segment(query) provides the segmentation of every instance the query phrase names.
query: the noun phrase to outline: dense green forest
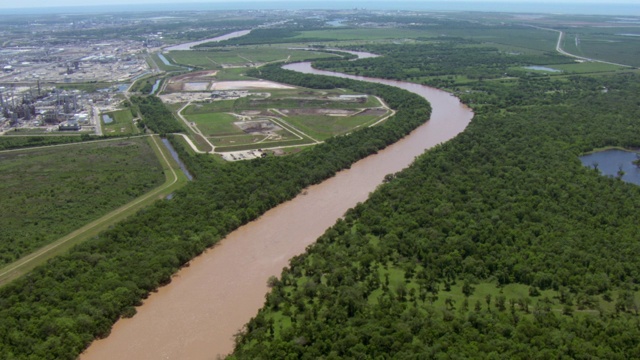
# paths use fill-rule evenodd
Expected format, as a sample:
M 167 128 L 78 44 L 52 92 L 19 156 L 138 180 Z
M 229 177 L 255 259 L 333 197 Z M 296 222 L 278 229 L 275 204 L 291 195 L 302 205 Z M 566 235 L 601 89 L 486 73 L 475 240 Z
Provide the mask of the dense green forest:
M 536 54 L 517 54 L 504 52 L 489 44 L 482 44 L 475 41 L 459 38 L 447 38 L 433 44 L 409 44 L 401 46 L 390 44 L 372 45 L 352 47 L 357 50 L 364 50 L 378 54 L 384 54 L 384 57 L 362 59 L 357 62 L 346 62 L 338 60 L 326 60 L 318 63 L 317 67 L 321 69 L 328 69 L 381 78 L 407 80 L 416 82 L 425 77 L 443 76 L 448 80 L 454 80 L 456 76 L 463 76 L 469 79 L 478 80 L 501 78 L 507 76 L 522 76 L 527 70 L 518 67 L 529 65 L 543 65 L 576 63 L 573 59 L 552 53 Z M 440 83 L 429 85 L 442 85 Z
M 0 354 L 9 359 L 74 359 L 94 338 L 108 335 L 112 325 L 120 316 L 132 316 L 141 300 L 160 285 L 169 282 L 172 274 L 181 266 L 242 224 L 254 219 L 268 209 L 295 196 L 305 187 L 323 180 L 356 161 L 396 141 L 428 119 L 431 109 L 428 103 L 421 97 L 393 87 L 358 82 L 350 80 L 297 74 L 274 67 L 265 68 L 262 72 L 288 80 L 291 84 L 322 88 L 343 87 L 380 96 L 392 107 L 399 111 L 382 125 L 357 131 L 348 136 L 335 137 L 304 152 L 287 157 L 272 157 L 251 161 L 222 164 L 209 156 L 189 153 L 179 141 L 172 141 L 182 159 L 196 179 L 175 193 L 173 199 L 160 201 L 93 239 L 74 248 L 66 255 L 57 257 L 23 277 L 0 289 Z M 135 104 L 157 104 L 154 97 L 134 100 Z M 169 127 L 178 125 L 164 122 L 157 126 Z
M 16 151 L 0 154 L 0 197 L 4 200 L 0 212 L 0 268 L 54 240 L 66 235 L 72 231 L 160 185 L 164 179 L 161 165 L 146 138 L 138 138 L 86 143 L 68 146 Z
M 461 97 L 475 108 L 476 116 L 464 133 L 420 157 L 410 168 L 387 177 L 387 183 L 325 233 L 307 253 L 293 259 L 279 280 L 269 281 L 273 287 L 264 307 L 239 337 L 233 359 L 435 358 L 521 358 L 594 358 L 623 359 L 640 357 L 640 298 L 638 294 L 640 267 L 635 254 L 639 253 L 640 190 L 637 186 L 601 176 L 596 170 L 584 168 L 577 158 L 582 152 L 606 146 L 640 147 L 639 75 L 631 73 L 597 77 L 532 77 L 525 74 L 515 79 L 467 83 Z M 440 44 L 422 49 L 397 45 L 366 47 L 387 56 L 349 63 L 323 62 L 322 67 L 381 77 L 380 67 L 392 69 L 397 78 L 425 77 L 426 82 L 434 81 L 433 74 L 466 74 L 469 59 L 482 55 L 465 51 L 439 52 Z M 502 290 L 518 284 L 529 288 L 528 294 L 513 296 Z M 496 53 L 477 65 L 490 70 L 503 55 Z M 440 60 L 420 69 L 425 54 L 441 54 Z M 473 295 L 476 288 L 494 289 L 481 298 Z M 463 300 L 454 296 L 454 288 L 462 288 Z
M 184 129 L 181 123 L 177 122 L 172 113 L 164 104 L 160 98 L 153 96 L 135 96 L 131 97 L 131 101 L 134 107 L 140 111 L 142 118 L 139 123 L 143 126 L 147 127 L 156 133 L 163 135 L 169 133 L 176 133 L 183 132 Z

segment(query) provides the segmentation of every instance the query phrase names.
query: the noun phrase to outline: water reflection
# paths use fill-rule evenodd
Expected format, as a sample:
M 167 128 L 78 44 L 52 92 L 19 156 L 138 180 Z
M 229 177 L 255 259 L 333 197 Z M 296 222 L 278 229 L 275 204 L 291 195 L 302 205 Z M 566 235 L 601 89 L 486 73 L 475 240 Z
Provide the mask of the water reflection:
M 621 179 L 626 182 L 640 185 L 640 168 L 632 163 L 639 157 L 638 153 L 616 149 L 608 150 L 597 152 L 580 157 L 581 162 L 585 166 L 598 169 L 605 176 L 617 177 L 620 170 L 625 173 L 624 174 Z

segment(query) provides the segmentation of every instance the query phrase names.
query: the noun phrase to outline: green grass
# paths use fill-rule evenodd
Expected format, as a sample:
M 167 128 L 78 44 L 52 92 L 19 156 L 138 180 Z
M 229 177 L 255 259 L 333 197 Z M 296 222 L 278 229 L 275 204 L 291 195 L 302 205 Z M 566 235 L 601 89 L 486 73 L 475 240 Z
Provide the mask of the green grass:
M 182 67 L 178 66 L 167 65 L 159 58 L 158 54 L 153 53 L 155 54 L 150 55 L 151 58 L 153 62 L 157 65 L 160 70 L 167 71 L 179 71 L 186 70 Z M 167 60 L 169 60 L 170 62 L 170 60 L 167 56 Z
M 152 147 L 153 151 L 160 161 L 165 177 L 165 183 L 149 192 L 124 205 L 93 221 L 26 256 L 0 269 L 0 286 L 4 285 L 13 280 L 27 273 L 37 266 L 49 259 L 65 252 L 75 245 L 92 238 L 112 225 L 134 214 L 142 208 L 158 200 L 162 199 L 188 182 L 186 177 L 167 149 L 161 143 L 157 136 L 146 137 L 146 142 Z
M 258 146 L 254 143 L 244 144 L 236 143 L 232 145 L 226 146 L 220 146 L 216 148 L 216 152 L 226 152 L 233 151 L 250 150 L 260 148 L 264 149 L 288 146 L 286 147 L 299 145 L 302 147 L 314 144 L 310 140 L 306 139 L 300 139 L 296 138 L 291 140 L 282 141 L 264 142 L 259 144 Z
M 0 153 L 0 198 L 4 199 L 0 212 L 0 265 L 7 264 L 76 229 L 160 185 L 163 180 L 161 165 L 151 147 L 144 138 L 136 138 L 76 144 L 65 146 L 26 150 L 6 151 Z
M 582 62 L 584 63 L 566 64 L 561 64 L 549 66 L 550 67 L 561 70 L 566 74 L 582 74 L 586 73 L 607 72 L 615 71 L 623 69 L 622 67 L 614 65 L 601 63 L 597 62 Z
M 48 132 L 46 128 L 14 128 L 14 130 L 13 130 L 8 133 L 9 135 L 14 134 L 18 134 L 25 135 L 23 134 L 45 135 L 49 135 L 53 133 L 49 132 Z
M 525 28 L 514 26 L 483 27 L 475 27 L 471 29 L 459 29 L 443 30 L 442 33 L 451 36 L 458 36 L 471 39 L 485 43 L 501 45 L 505 49 L 510 49 L 523 52 L 532 53 L 528 51 L 551 52 L 555 52 L 556 42 L 557 44 L 558 33 L 550 31 L 531 28 Z
M 185 117 L 190 121 L 195 123 L 205 136 L 216 136 L 238 134 L 243 132 L 233 124 L 237 119 L 232 115 L 224 113 L 208 113 L 204 114 L 190 115 Z
M 64 136 L 78 136 L 82 134 L 93 134 L 93 131 L 83 127 L 78 131 L 58 131 L 57 126 L 53 131 L 49 132 L 44 128 L 16 128 L 6 133 L 6 136 L 17 135 L 24 135 L 47 136 L 57 136 L 55 137 Z
M 251 80 L 256 78 L 246 76 L 246 68 L 226 68 L 218 71 L 215 77 L 217 81 L 232 81 Z
M 103 135 L 120 135 L 133 134 L 138 133 L 138 129 L 133 123 L 133 116 L 130 109 L 124 109 L 115 111 L 103 113 L 100 116 L 100 120 L 102 123 Z M 109 115 L 113 120 L 113 122 L 109 124 L 105 124 L 103 120 L 102 115 Z
M 234 109 L 234 104 L 235 100 L 223 100 L 221 101 L 216 101 L 201 103 L 193 104 L 186 108 L 182 113 L 183 115 L 204 114 L 214 112 L 232 112 Z
M 353 116 L 337 116 L 315 115 L 297 115 L 284 118 L 282 119 L 309 135 L 318 140 L 324 140 L 332 136 L 344 134 L 352 131 L 357 128 L 367 126 L 382 118 L 375 116 L 361 116 L 357 115 Z
M 600 37 L 590 37 L 582 38 L 579 47 L 584 56 L 595 59 L 613 62 L 633 66 L 640 66 L 640 39 L 635 39 L 630 37 L 616 36 L 607 37 L 604 36 Z
M 343 100 L 329 99 L 325 96 L 319 97 L 315 94 L 311 93 L 307 95 L 295 95 L 289 94 L 281 96 L 276 96 L 273 92 L 271 97 L 265 98 L 252 98 L 250 97 L 238 99 L 234 104 L 235 111 L 244 110 L 262 110 L 274 108 L 279 109 L 336 109 L 353 110 L 368 107 L 376 107 L 381 105 L 375 98 L 368 97 L 366 101 L 362 102 L 347 100 Z
M 223 64 L 233 66 L 245 66 L 257 63 L 263 63 L 283 60 L 298 61 L 310 58 L 324 58 L 335 57 L 335 55 L 326 53 L 300 50 L 291 50 L 283 48 L 262 46 L 262 47 L 249 46 L 231 49 L 224 49 L 209 51 L 173 51 L 164 57 L 171 58 L 175 63 L 207 69 L 221 69 Z
M 581 28 L 573 28 L 565 33 L 562 44 L 564 50 L 574 55 L 632 66 L 640 67 L 640 37 L 632 36 L 625 36 L 620 34 L 640 34 L 640 31 L 635 28 L 624 28 L 585 27 Z M 578 41 L 576 44 L 576 37 Z

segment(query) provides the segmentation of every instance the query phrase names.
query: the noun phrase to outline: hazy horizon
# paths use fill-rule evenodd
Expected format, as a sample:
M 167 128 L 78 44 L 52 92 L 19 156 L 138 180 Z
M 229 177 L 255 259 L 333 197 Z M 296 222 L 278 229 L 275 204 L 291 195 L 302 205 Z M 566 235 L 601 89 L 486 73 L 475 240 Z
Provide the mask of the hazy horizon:
M 40 0 L 24 0 L 18 3 L 4 4 L 0 3 L 0 12 L 6 14 L 71 13 L 125 12 L 148 11 L 241 10 L 254 9 L 258 10 L 281 9 L 333 9 L 340 10 L 344 9 L 363 8 L 374 10 L 416 10 L 439 11 L 475 11 L 500 12 L 554 13 L 588 15 L 605 15 L 636 16 L 640 15 L 640 5 L 637 1 L 625 0 L 618 0 L 613 3 L 601 1 L 588 1 L 570 0 L 533 2 L 529 0 L 495 0 L 489 1 L 475 0 L 453 1 L 430 1 L 408 0 L 393 2 L 355 0 L 347 1 L 330 0 L 326 1 L 274 0 L 232 1 L 226 0 L 191 0 L 187 3 L 178 3 L 174 0 L 103 0 L 87 5 L 86 1 L 76 0 L 54 0 L 47 2 L 47 6 L 43 7 Z

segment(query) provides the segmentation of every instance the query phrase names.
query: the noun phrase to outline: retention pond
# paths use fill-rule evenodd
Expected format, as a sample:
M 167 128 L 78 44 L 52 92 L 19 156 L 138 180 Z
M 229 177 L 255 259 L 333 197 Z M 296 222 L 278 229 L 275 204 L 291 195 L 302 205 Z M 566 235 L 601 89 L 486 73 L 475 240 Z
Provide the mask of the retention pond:
M 617 177 L 620 170 L 624 173 L 620 180 L 638 185 L 640 185 L 640 167 L 637 166 L 632 162 L 638 159 L 638 153 L 634 152 L 617 149 L 610 149 L 603 151 L 595 152 L 587 155 L 581 156 L 580 159 L 583 165 L 592 168 L 596 167 L 602 175 L 613 177 Z

